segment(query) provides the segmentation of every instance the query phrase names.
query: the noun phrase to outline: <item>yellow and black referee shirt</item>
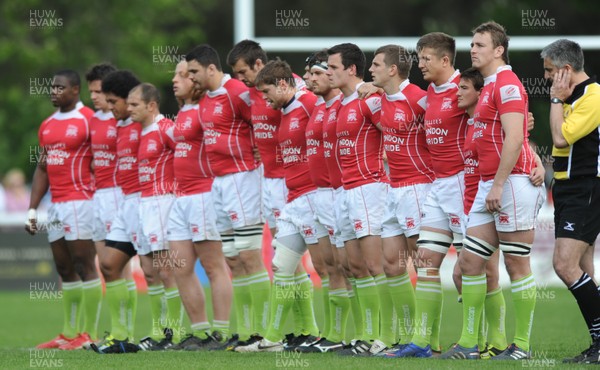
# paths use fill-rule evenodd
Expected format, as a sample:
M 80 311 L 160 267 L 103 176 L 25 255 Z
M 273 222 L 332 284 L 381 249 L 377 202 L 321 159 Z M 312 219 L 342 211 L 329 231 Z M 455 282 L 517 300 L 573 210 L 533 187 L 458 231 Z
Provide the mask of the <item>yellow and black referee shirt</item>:
M 596 78 L 592 77 L 576 86 L 571 96 L 565 102 L 563 106 L 564 121 L 562 125 L 562 133 L 569 146 L 565 148 L 553 148 L 552 154 L 554 158 L 553 166 L 555 179 L 560 180 L 587 177 L 600 177 L 600 85 L 596 82 Z

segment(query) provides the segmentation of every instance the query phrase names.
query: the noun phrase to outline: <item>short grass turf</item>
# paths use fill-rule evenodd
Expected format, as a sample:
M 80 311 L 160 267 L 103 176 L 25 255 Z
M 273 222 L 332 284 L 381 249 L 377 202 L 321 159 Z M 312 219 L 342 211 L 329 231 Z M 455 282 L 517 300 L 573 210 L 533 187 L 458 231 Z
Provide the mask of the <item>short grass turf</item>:
M 266 353 L 246 354 L 224 352 L 160 352 L 156 353 L 140 352 L 136 354 L 114 355 L 99 355 L 90 351 L 38 351 L 33 349 L 36 344 L 53 338 L 62 328 L 62 305 L 60 301 L 49 299 L 32 299 L 29 292 L 0 292 L 0 369 L 58 368 L 71 369 L 241 369 L 284 369 L 293 368 L 332 369 L 377 369 L 384 368 L 417 369 L 460 369 L 555 368 L 590 368 L 582 365 L 562 365 L 562 359 L 579 353 L 589 345 L 589 337 L 575 301 L 566 289 L 546 287 L 538 290 L 538 301 L 535 314 L 532 338 L 533 359 L 517 363 L 502 361 L 457 361 L 430 359 L 393 359 L 343 357 L 333 354 Z M 443 319 L 441 342 L 445 349 L 457 340 L 460 334 L 462 321 L 461 304 L 457 303 L 457 293 L 448 289 L 444 294 Z M 149 332 L 151 322 L 148 295 L 140 294 L 138 306 L 136 336 L 138 340 Z M 507 334 L 510 342 L 514 332 L 510 290 L 504 290 L 507 306 Z M 99 334 L 109 329 L 108 309 L 104 303 L 99 328 Z M 321 324 L 323 316 L 319 290 L 315 294 L 315 303 L 318 320 Z M 352 317 L 349 317 L 349 336 L 352 336 Z

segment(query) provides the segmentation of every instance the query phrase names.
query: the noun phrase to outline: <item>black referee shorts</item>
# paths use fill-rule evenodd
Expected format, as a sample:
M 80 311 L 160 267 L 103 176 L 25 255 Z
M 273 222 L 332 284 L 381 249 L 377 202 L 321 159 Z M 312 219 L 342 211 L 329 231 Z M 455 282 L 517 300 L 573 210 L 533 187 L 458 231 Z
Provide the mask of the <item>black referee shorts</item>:
M 553 187 L 552 192 L 554 203 L 555 238 L 568 238 L 583 241 L 593 246 L 600 231 L 600 178 L 578 178 L 580 179 L 556 180 Z

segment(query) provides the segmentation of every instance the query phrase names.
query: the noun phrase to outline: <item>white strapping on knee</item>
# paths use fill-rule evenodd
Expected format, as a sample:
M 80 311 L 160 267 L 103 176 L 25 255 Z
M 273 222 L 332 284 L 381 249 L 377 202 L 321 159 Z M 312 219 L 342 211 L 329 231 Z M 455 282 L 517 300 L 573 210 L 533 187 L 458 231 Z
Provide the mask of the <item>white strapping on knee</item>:
M 460 252 L 463 246 L 463 234 L 453 232 L 453 245 L 458 253 L 459 252 Z
M 248 226 L 243 228 L 237 229 L 234 230 L 234 245 L 237 252 L 241 251 L 260 250 L 262 247 L 262 226 Z
M 277 241 L 276 244 L 276 251 L 272 263 L 277 269 L 277 272 L 284 275 L 291 275 L 293 276 L 297 266 L 301 262 L 302 254 L 297 253 Z
M 232 234 L 223 234 L 221 235 L 222 245 L 222 250 L 225 257 L 235 257 L 239 255 L 239 254 L 235 247 L 234 242 L 234 235 Z
M 473 236 L 467 235 L 463 241 L 464 250 L 465 249 L 481 257 L 486 260 L 489 260 L 493 254 L 497 249 L 497 248 L 487 242 L 483 240 Z
M 439 268 L 417 268 L 417 277 L 420 278 L 439 278 Z
M 528 257 L 531 252 L 532 244 L 526 243 L 516 242 L 500 241 L 500 250 L 504 253 L 516 256 L 523 257 Z
M 453 241 L 452 237 L 446 235 L 441 233 L 424 230 L 420 230 L 419 238 L 416 245 L 420 248 L 425 248 L 433 251 L 438 253 L 447 254 L 449 248 Z

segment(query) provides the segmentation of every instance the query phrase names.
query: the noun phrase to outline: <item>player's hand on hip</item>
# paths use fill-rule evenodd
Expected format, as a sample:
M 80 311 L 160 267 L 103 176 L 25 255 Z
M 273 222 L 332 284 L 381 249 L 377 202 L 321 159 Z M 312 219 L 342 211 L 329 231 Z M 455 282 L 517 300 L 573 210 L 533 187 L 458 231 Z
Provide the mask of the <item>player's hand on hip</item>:
M 532 131 L 535 125 L 535 120 L 534 116 L 532 112 L 528 112 L 527 125 L 527 130 L 528 132 Z
M 534 186 L 540 186 L 544 183 L 545 173 L 545 169 L 542 167 L 537 167 L 532 170 L 532 171 L 529 176 L 529 178 L 531 182 Z
M 486 208 L 488 212 L 492 213 L 500 211 L 501 207 L 501 199 L 503 190 L 502 186 L 493 185 L 491 189 L 486 197 Z

